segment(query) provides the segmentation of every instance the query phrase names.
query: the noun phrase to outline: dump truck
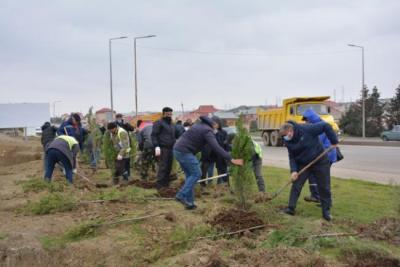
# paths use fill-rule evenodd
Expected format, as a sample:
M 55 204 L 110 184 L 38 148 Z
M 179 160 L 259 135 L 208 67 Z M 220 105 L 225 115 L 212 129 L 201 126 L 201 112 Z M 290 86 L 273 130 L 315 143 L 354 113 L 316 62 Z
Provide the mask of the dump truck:
M 289 120 L 299 123 L 305 123 L 302 120 L 303 116 L 302 116 L 305 111 L 310 108 L 320 115 L 321 119 L 322 119 L 331 125 L 335 132 L 338 133 L 339 129 L 333 117 L 330 113 L 330 107 L 328 107 L 324 101 L 328 100 L 330 96 L 320 96 L 316 97 L 296 97 L 285 99 L 284 98 L 282 107 L 267 110 L 257 109 L 257 118 L 258 128 L 262 133 L 262 140 L 266 146 L 281 146 L 283 143 L 282 139 L 279 135 L 279 130 L 282 124 Z

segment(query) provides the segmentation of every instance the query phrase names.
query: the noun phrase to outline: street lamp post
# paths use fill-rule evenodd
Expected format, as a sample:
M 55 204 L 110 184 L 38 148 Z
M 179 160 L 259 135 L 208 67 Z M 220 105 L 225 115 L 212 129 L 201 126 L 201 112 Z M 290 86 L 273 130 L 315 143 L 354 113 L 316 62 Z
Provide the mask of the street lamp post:
M 361 91 L 362 95 L 362 137 L 365 138 L 365 121 L 366 123 L 365 116 L 365 84 L 364 59 L 364 47 L 362 46 L 357 45 L 353 44 L 348 44 L 348 46 L 358 48 L 360 48 L 362 53 L 362 87 Z
M 120 36 L 122 37 L 110 38 L 109 41 L 109 55 L 110 73 L 110 91 L 111 109 L 111 115 L 113 119 L 114 114 L 113 99 L 113 90 L 112 85 L 113 87 L 112 78 L 112 52 L 111 45 L 113 40 L 122 39 L 124 39 L 128 37 L 126 36 Z
M 137 119 L 138 113 L 138 96 L 137 91 L 138 93 L 137 86 L 137 63 L 136 44 L 136 40 L 139 39 L 149 38 L 156 37 L 156 35 L 148 35 L 146 36 L 135 37 L 134 40 L 134 68 L 135 74 L 134 72 L 135 82 L 135 115 Z
M 53 104 L 53 118 L 57 117 L 56 116 L 55 109 L 56 105 L 54 104 L 59 103 L 63 101 L 57 100 L 59 101 L 54 101 Z

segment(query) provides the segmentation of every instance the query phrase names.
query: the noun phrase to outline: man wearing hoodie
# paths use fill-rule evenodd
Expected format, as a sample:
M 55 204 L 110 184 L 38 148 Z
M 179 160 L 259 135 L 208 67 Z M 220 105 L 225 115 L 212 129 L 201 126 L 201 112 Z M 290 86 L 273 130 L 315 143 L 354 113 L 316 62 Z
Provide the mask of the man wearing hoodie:
M 323 218 L 328 221 L 331 221 L 332 217 L 330 213 L 330 209 L 332 204 L 330 186 L 330 162 L 326 155 L 319 160 L 299 176 L 298 172 L 324 152 L 324 150 L 318 136 L 325 133 L 334 148 L 339 143 L 335 133 L 330 125 L 323 121 L 313 124 L 305 124 L 301 125 L 290 121 L 281 126 L 280 133 L 283 138 L 289 154 L 289 158 L 292 183 L 289 200 L 288 207 L 283 210 L 286 214 L 294 215 L 297 202 L 304 184 L 308 177 L 315 176 L 320 197 Z
M 65 135 L 74 137 L 74 138 L 78 141 L 81 152 L 83 149 L 83 144 L 86 134 L 87 136 L 87 132 L 86 130 L 82 128 L 80 115 L 77 113 L 72 113 L 68 120 L 64 121 L 60 126 L 57 131 L 57 136 Z
M 44 168 L 46 171 L 47 167 L 47 162 L 48 162 L 46 154 L 46 148 L 49 143 L 55 139 L 57 130 L 57 127 L 51 125 L 50 122 L 45 122 L 43 126 L 41 128 L 42 132 L 41 139 L 41 143 L 43 147 L 44 155 Z
M 185 183 L 181 189 L 176 195 L 176 200 L 182 203 L 186 209 L 195 209 L 196 207 L 194 200 L 194 187 L 197 181 L 201 176 L 201 171 L 199 162 L 196 155 L 207 143 L 217 155 L 234 164 L 239 165 L 243 164 L 243 159 L 232 159 L 229 153 L 224 150 L 218 143 L 215 134 L 218 124 L 206 116 L 200 116 L 200 122 L 192 126 L 188 131 L 184 133 L 174 146 L 174 155 L 185 174 Z
M 308 180 L 309 182 L 309 187 L 311 195 L 304 198 L 305 201 L 319 203 L 320 201 L 320 196 L 318 190 L 316 178 L 314 175 L 311 175 Z M 311 123 L 312 124 L 317 123 L 322 121 L 319 115 L 312 109 L 308 109 L 304 112 L 303 116 L 303 120 L 307 123 Z M 328 149 L 331 145 L 331 143 L 327 137 L 325 133 L 324 133 L 319 136 L 320 140 L 324 149 Z M 335 148 L 328 153 L 328 157 L 330 162 L 330 166 L 337 161 L 337 153 Z
M 168 187 L 170 182 L 170 176 L 172 168 L 173 158 L 173 147 L 176 141 L 176 135 L 175 126 L 172 121 L 172 114 L 173 110 L 169 107 L 165 107 L 162 111 L 162 118 L 154 123 L 153 126 L 151 135 L 152 143 L 155 149 L 155 155 L 159 160 L 159 169 L 157 175 L 157 188 Z

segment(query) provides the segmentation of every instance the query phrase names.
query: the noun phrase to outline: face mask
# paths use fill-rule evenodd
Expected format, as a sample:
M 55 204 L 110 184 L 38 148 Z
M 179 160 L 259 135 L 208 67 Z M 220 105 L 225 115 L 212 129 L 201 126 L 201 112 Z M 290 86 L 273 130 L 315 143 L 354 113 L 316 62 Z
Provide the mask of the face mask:
M 286 141 L 290 141 L 292 138 L 293 137 L 285 136 L 282 138 Z
M 217 131 L 219 130 L 215 129 L 213 130 L 214 134 L 217 134 L 219 132 Z
M 117 119 L 118 124 L 119 123 L 122 123 L 122 119 Z
M 184 127 L 185 131 L 188 131 L 189 129 L 189 127 Z

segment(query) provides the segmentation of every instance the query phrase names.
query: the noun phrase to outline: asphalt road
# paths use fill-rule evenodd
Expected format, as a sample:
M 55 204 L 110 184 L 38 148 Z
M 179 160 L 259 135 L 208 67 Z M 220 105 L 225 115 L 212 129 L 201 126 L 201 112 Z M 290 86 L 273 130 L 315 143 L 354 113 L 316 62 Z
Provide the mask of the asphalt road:
M 393 183 L 400 184 L 400 147 L 388 147 L 366 146 L 341 145 L 340 148 L 345 158 L 340 162 L 333 165 L 331 170 L 332 176 L 343 178 L 350 178 L 386 184 Z M 262 145 L 264 152 L 264 165 L 288 168 L 288 158 L 287 149 L 284 147 L 266 147 Z

